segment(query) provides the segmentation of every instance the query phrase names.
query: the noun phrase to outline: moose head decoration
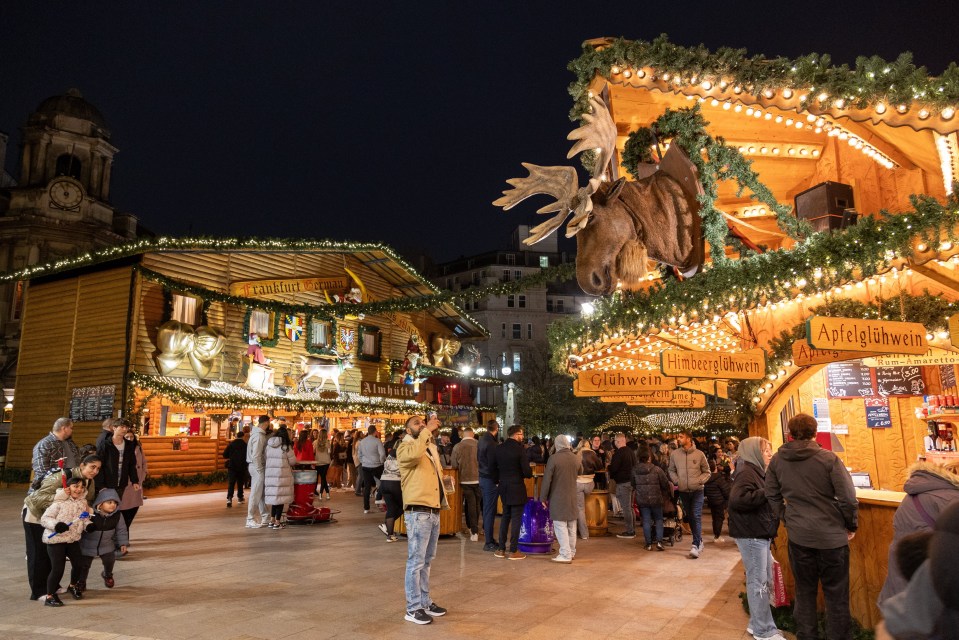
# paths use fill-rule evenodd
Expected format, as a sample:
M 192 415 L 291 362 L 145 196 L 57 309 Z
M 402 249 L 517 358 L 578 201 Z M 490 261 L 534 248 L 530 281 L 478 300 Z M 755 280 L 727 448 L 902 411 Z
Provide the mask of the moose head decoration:
M 636 289 L 648 272 L 647 259 L 675 267 L 688 276 L 703 264 L 704 250 L 697 197 L 701 189 L 694 166 L 679 145 L 671 145 L 659 164 L 642 167 L 643 178 L 631 183 L 621 178 L 612 183 L 607 180 L 606 170 L 615 154 L 616 126 L 604 101 L 598 95 L 590 100 L 590 112 L 583 115 L 584 124 L 569 134 L 568 139 L 577 141 L 566 156 L 570 158 L 583 151 L 593 150 L 597 158 L 587 185 L 579 188 L 576 170 L 570 166 L 545 167 L 522 162 L 530 176 L 506 180 L 511 186 L 493 204 L 509 210 L 527 198 L 540 194 L 552 196 L 555 201 L 537 210 L 538 214 L 557 213 L 554 217 L 534 227 L 524 243 L 532 245 L 553 233 L 573 214 L 566 227 L 566 237 L 577 237 L 576 273 L 580 287 L 588 294 L 600 295 L 613 293 L 618 287 Z

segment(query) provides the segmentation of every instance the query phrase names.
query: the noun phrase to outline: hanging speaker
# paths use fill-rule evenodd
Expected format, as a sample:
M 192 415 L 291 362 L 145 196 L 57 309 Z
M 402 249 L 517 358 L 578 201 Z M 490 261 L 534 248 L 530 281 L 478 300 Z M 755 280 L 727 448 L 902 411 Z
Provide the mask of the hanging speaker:
M 815 232 L 837 230 L 843 227 L 843 215 L 847 210 L 855 207 L 852 187 L 846 184 L 826 181 L 795 195 L 795 213 L 798 218 L 809 221 Z

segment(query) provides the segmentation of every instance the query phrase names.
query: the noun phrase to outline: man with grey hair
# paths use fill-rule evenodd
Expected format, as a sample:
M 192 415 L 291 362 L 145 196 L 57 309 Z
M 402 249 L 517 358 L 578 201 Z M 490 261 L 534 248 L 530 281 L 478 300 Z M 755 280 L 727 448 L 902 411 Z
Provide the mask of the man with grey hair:
M 570 447 L 569 437 L 559 434 L 554 441 L 555 453 L 549 457 L 545 467 L 540 496 L 544 504 L 548 507 L 553 524 L 553 528 L 560 551 L 552 560 L 561 563 L 570 563 L 575 555 L 578 514 L 577 495 L 577 477 L 581 469 L 581 463 Z
M 57 461 L 64 457 L 64 441 L 72 435 L 73 427 L 73 421 L 66 417 L 61 417 L 54 422 L 51 432 L 37 442 L 33 449 L 32 456 L 32 468 L 34 475 L 28 494 L 39 488 L 46 476 L 59 469 Z

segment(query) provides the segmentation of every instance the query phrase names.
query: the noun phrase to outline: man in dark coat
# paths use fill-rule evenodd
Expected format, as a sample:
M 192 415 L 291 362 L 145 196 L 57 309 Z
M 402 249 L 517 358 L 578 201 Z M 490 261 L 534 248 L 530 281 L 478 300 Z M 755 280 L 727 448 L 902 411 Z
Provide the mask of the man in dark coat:
M 496 551 L 499 547 L 494 531 L 497 495 L 497 485 L 491 470 L 493 454 L 498 444 L 497 438 L 500 425 L 494 420 L 489 420 L 486 425 L 487 431 L 479 440 L 477 447 L 477 457 L 479 485 L 482 496 L 482 516 L 485 541 L 484 551 Z
M 496 557 L 520 560 L 527 557 L 517 550 L 523 510 L 528 498 L 524 478 L 532 478 L 532 472 L 524 444 L 523 426 L 513 425 L 508 429 L 506 442 L 496 447 L 491 458 L 490 470 L 498 485 L 498 493 L 503 506 L 500 528 L 499 547 L 494 553 Z M 507 532 L 510 536 L 508 550 L 506 542 Z
M 546 464 L 541 489 L 541 498 L 549 510 L 554 532 L 559 548 L 559 553 L 551 560 L 562 563 L 570 563 L 575 555 L 577 522 L 578 517 L 577 494 L 576 484 L 581 465 L 575 454 L 570 448 L 568 436 L 560 435 L 555 438 L 555 454 L 550 457 Z
M 222 454 L 226 461 L 228 473 L 227 508 L 232 507 L 232 502 L 235 486 L 237 491 L 238 501 L 241 505 L 244 501 L 244 487 L 247 473 L 246 454 L 247 444 L 244 438 L 247 434 L 241 431 L 236 433 L 235 439 L 228 444 Z
M 788 536 L 788 554 L 795 580 L 796 600 L 794 610 L 799 640 L 817 638 L 817 591 L 821 581 L 826 605 L 826 634 L 828 638 L 850 638 L 851 614 L 849 604 L 849 542 L 854 536 L 858 526 L 858 505 L 852 480 L 843 463 L 833 452 L 824 449 L 814 440 L 817 430 L 816 418 L 800 413 L 789 420 L 788 428 L 793 440 L 782 446 L 772 458 L 766 474 L 765 493 L 777 521 L 783 516 Z

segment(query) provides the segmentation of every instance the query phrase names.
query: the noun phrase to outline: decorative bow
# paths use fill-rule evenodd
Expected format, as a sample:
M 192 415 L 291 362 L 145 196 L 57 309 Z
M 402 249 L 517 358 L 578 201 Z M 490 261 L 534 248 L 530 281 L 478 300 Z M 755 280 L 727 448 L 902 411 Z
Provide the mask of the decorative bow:
M 191 365 L 200 380 L 206 379 L 211 373 L 215 358 L 225 346 L 225 335 L 217 329 L 207 326 L 201 326 L 194 330 L 191 326 L 175 320 L 171 320 L 158 327 L 157 347 L 160 352 L 157 359 L 161 373 L 167 375 L 174 371 L 186 356 L 189 360 Z

